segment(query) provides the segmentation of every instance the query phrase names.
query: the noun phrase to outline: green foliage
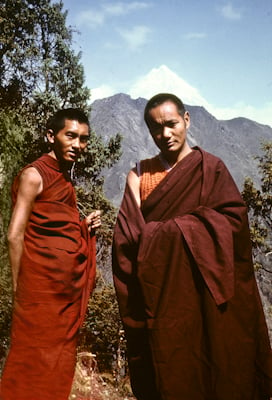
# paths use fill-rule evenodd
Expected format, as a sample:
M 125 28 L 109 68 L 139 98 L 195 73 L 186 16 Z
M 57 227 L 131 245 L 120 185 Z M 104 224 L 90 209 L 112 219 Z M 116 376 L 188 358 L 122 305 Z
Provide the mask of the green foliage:
M 106 168 L 112 166 L 119 158 L 121 154 L 121 136 L 117 135 L 109 140 L 109 142 L 105 144 L 101 138 L 91 132 L 91 135 L 86 154 L 81 159 L 75 166 L 73 173 L 73 177 L 77 185 L 77 194 L 78 204 L 82 217 L 86 216 L 92 211 L 96 209 L 102 210 L 102 227 L 98 230 L 97 239 L 98 256 L 97 259 L 99 265 L 107 262 L 109 257 L 109 247 L 111 243 L 112 233 L 116 215 L 116 210 L 109 201 L 104 197 L 103 186 L 104 181 L 103 172 Z
M 251 236 L 253 248 L 253 253 L 256 265 L 257 265 L 259 269 L 261 264 L 265 269 L 266 267 L 265 259 L 259 260 L 260 255 L 270 253 L 272 249 L 272 235 L 271 231 L 272 221 L 272 142 L 263 143 L 261 147 L 263 152 L 263 156 L 255 157 L 258 161 L 258 167 L 261 174 L 261 188 L 256 188 L 253 182 L 250 178 L 246 178 L 242 194 L 243 198 L 247 205 L 249 211 Z
M 116 361 L 118 347 L 122 346 L 122 350 L 125 346 L 120 337 L 121 324 L 118 306 L 114 289 L 111 285 L 106 285 L 100 281 L 92 296 L 89 303 L 89 308 L 81 335 L 80 348 L 85 349 L 91 347 L 92 353 L 96 354 L 99 368 L 100 371 L 111 371 L 113 366 Z
M 79 162 L 75 166 L 74 176 L 76 180 L 80 180 L 83 177 L 89 179 L 92 185 L 97 184 L 104 184 L 103 177 L 100 175 L 104 168 L 111 167 L 119 158 L 121 154 L 121 137 L 118 133 L 115 137 L 110 138 L 109 142 L 105 144 L 101 137 L 98 136 L 92 131 L 90 135 L 88 146 L 86 153 Z
M 10 190 L 13 179 L 19 170 L 28 162 L 35 147 L 31 128 L 22 117 L 11 112 L 8 113 L 3 111 L 0 114 L 0 181 L 1 187 L 0 204 L 2 223 L 3 224 L 2 228 L 5 232 L 10 217 L 11 205 L 11 197 Z
M 70 107 L 81 107 L 87 111 L 87 101 L 91 95 L 88 88 L 84 86 L 84 71 L 80 62 L 81 54 L 77 54 L 71 49 L 73 29 L 66 26 L 67 11 L 63 11 L 63 1 L 53 3 L 49 0 L 18 0 L 12 1 L 4 0 L 0 7 L 0 102 L 1 108 L 20 107 L 31 115 L 35 115 L 33 123 L 36 127 L 44 122 L 52 112 L 59 108 Z

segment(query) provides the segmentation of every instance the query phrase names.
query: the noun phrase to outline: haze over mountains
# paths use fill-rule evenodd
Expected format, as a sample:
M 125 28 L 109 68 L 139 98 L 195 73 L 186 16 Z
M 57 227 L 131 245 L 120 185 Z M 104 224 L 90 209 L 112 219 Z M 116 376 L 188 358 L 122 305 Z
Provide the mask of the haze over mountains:
M 110 170 L 105 171 L 105 193 L 115 206 L 119 207 L 123 192 L 127 173 L 135 164 L 138 160 L 151 157 L 158 152 L 145 124 L 143 118 L 143 111 L 147 100 L 142 98 L 134 100 L 128 95 L 120 93 L 104 99 L 94 101 L 92 105 L 91 118 L 92 129 L 106 140 L 117 133 L 122 134 L 122 157 Z M 253 157 L 261 153 L 260 147 L 262 141 L 272 141 L 272 128 L 245 118 L 237 118 L 230 120 L 218 120 L 209 113 L 203 107 L 195 106 L 186 106 L 191 116 L 191 124 L 188 134 L 189 143 L 193 146 L 197 145 L 221 158 L 226 163 L 240 190 L 242 188 L 245 177 L 250 176 L 255 182 L 259 182 L 259 176 L 257 168 L 257 162 Z

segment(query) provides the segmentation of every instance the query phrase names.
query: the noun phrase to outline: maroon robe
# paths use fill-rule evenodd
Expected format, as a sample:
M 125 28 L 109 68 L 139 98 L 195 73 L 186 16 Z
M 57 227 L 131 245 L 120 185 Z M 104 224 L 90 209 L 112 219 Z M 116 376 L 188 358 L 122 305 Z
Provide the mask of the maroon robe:
M 84 318 L 89 296 L 94 286 L 95 278 L 95 237 L 90 235 L 85 221 L 80 222 L 74 189 L 70 181 L 59 168 L 58 161 L 48 155 L 44 155 L 30 165 L 37 169 L 43 180 L 43 190 L 36 200 L 25 233 L 24 247 L 18 279 L 18 285 L 14 303 L 11 339 L 11 346 L 4 369 L 2 380 L 2 400 L 67 400 L 70 392 L 76 360 L 76 349 L 78 332 Z M 18 183 L 18 176 L 13 185 L 13 195 L 15 202 Z
M 145 200 L 140 210 L 131 191 L 127 185 L 115 228 L 113 250 L 113 266 L 114 280 L 121 314 L 128 342 L 128 355 L 132 387 L 138 400 L 267 400 L 272 392 L 272 366 L 271 351 L 265 319 L 255 279 L 251 255 L 251 248 L 246 207 L 232 178 L 221 160 L 196 147 L 192 152 L 176 165 Z

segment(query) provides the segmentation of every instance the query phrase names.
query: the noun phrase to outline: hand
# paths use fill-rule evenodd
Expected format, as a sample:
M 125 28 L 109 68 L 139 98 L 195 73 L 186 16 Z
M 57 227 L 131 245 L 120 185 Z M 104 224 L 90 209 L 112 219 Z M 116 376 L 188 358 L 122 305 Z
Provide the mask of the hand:
M 98 210 L 91 212 L 86 218 L 86 222 L 88 226 L 88 229 L 89 231 L 94 230 L 99 227 L 101 226 L 101 211 L 99 210 Z

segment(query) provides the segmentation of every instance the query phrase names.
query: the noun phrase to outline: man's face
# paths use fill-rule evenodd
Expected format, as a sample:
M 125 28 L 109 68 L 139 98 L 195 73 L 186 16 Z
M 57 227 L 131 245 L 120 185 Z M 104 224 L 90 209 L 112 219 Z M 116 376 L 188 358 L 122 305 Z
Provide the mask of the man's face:
M 88 125 L 84 123 L 80 123 L 75 120 L 70 120 L 66 119 L 64 128 L 62 129 L 54 136 L 52 132 L 48 132 L 47 136 L 49 141 L 52 145 L 53 150 L 57 159 L 61 162 L 65 162 L 72 163 L 77 160 L 81 153 L 83 152 L 87 145 L 89 136 L 89 129 Z
M 190 125 L 190 117 L 188 112 L 185 112 L 184 116 L 182 116 L 178 113 L 177 106 L 170 101 L 167 101 L 149 111 L 148 126 L 151 134 L 156 144 L 161 151 L 163 155 L 168 162 L 174 163 L 180 160 L 188 147 L 186 140 L 187 133 L 186 132 Z

